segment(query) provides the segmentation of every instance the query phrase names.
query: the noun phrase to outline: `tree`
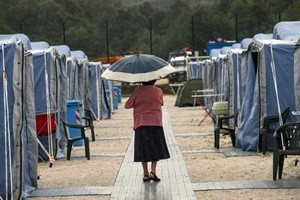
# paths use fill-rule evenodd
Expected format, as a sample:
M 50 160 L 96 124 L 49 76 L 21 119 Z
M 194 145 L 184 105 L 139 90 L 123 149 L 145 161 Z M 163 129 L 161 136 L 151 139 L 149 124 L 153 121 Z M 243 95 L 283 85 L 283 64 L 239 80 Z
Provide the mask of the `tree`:
M 130 4 L 136 6 L 123 6 L 124 0 L 53 0 L 12 0 L 8 1 L 0 0 L 0 30 L 2 34 L 16 33 L 21 31 L 29 37 L 31 41 L 45 41 L 52 45 L 62 44 L 62 24 L 65 23 L 66 43 L 72 50 L 82 50 L 90 57 L 96 57 L 106 55 L 106 29 L 105 22 L 108 21 L 109 27 L 109 43 L 110 54 L 124 54 L 132 52 L 137 48 L 141 51 L 149 53 L 150 39 L 149 19 L 152 18 L 152 37 L 153 53 L 160 57 L 167 58 L 169 52 L 176 49 L 180 49 L 187 45 L 191 46 L 192 41 L 191 24 L 191 16 L 194 18 L 195 49 L 202 55 L 205 44 L 216 37 L 222 37 L 228 40 L 234 40 L 237 29 L 238 40 L 251 37 L 258 33 L 270 33 L 276 23 L 280 20 L 299 20 L 300 0 L 240 0 L 204 1 L 191 0 L 187 1 L 181 0 L 150 0 L 141 2 L 136 0 Z M 236 30 L 236 21 L 238 25 Z

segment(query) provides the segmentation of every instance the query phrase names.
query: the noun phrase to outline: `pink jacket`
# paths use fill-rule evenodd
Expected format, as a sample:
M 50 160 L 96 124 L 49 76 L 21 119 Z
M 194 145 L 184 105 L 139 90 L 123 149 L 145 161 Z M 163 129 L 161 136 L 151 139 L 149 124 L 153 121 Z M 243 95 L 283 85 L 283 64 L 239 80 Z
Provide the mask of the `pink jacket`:
M 151 85 L 144 85 L 135 89 L 130 97 L 125 104 L 125 109 L 133 108 L 134 126 L 134 130 L 140 126 L 162 126 L 162 115 L 163 97 L 163 93 L 161 89 L 155 86 Z

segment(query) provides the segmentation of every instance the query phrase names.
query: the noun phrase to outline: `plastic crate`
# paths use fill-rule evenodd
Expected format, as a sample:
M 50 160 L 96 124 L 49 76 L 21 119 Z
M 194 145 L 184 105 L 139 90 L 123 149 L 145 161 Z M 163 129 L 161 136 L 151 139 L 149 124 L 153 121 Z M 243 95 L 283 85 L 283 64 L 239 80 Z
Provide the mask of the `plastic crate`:
M 55 113 L 51 113 L 49 116 L 47 113 L 42 113 L 44 114 L 37 114 L 36 117 L 36 127 L 37 135 L 48 135 L 56 132 L 56 126 L 55 117 Z

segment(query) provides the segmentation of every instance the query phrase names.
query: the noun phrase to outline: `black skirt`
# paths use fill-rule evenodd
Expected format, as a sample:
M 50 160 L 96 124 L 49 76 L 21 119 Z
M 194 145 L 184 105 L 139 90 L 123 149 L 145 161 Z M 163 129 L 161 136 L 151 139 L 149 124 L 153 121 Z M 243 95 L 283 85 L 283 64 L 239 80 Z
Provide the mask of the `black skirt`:
M 146 162 L 157 161 L 161 159 L 165 159 L 170 158 L 170 156 L 165 139 L 163 127 L 157 126 L 140 126 L 142 127 L 138 127 L 135 131 L 134 156 L 134 162 Z

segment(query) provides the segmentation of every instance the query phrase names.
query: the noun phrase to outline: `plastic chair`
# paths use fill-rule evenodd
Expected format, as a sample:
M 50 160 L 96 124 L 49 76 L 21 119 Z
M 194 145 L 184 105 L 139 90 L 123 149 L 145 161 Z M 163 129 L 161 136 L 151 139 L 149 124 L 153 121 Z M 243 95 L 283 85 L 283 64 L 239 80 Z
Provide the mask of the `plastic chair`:
M 85 134 L 85 129 L 90 126 L 88 125 L 84 125 L 72 124 L 66 123 L 62 118 L 61 120 L 63 124 L 64 130 L 66 134 L 67 140 L 67 160 L 70 160 L 71 153 L 73 145 L 76 141 L 83 140 L 84 140 L 85 151 L 85 155 L 88 160 L 90 160 L 90 152 L 89 143 L 89 139 Z M 80 129 L 80 132 L 81 134 L 77 136 L 73 136 L 73 137 L 69 134 L 69 130 L 70 128 L 75 129 Z
M 218 150 L 220 146 L 220 130 L 224 130 L 228 131 L 231 138 L 233 148 L 234 146 L 235 148 L 235 129 L 237 125 L 237 119 L 239 112 L 240 111 L 236 111 L 235 113 L 231 115 L 227 115 L 219 117 L 217 120 L 217 122 L 214 128 L 214 148 L 215 146 Z M 234 121 L 234 127 L 224 127 L 223 124 L 228 123 L 229 119 L 230 120 L 233 119 Z
M 276 180 L 277 174 L 278 171 L 278 178 L 281 179 L 282 177 L 283 168 L 284 164 L 284 160 L 287 155 L 300 155 L 300 123 L 292 122 L 284 124 L 277 129 L 274 134 L 274 143 L 275 147 L 273 151 L 273 180 Z
M 85 121 L 85 125 L 86 125 L 90 128 L 91 132 L 92 141 L 95 141 L 95 134 L 94 129 L 93 118 L 91 114 L 91 111 L 89 109 L 85 109 L 85 116 L 83 118 Z
M 271 141 L 273 139 L 273 135 L 276 129 L 279 125 L 279 116 L 268 116 L 263 119 L 263 126 L 261 130 L 260 129 L 259 142 L 259 150 L 264 154 L 265 154 L 267 150 L 271 150 L 275 147 L 273 147 L 269 145 L 269 149 L 268 147 L 268 137 Z M 283 123 L 283 124 L 285 123 L 290 112 L 290 108 L 286 108 L 281 115 Z M 273 145 L 274 142 L 273 141 L 269 143 L 269 144 Z

